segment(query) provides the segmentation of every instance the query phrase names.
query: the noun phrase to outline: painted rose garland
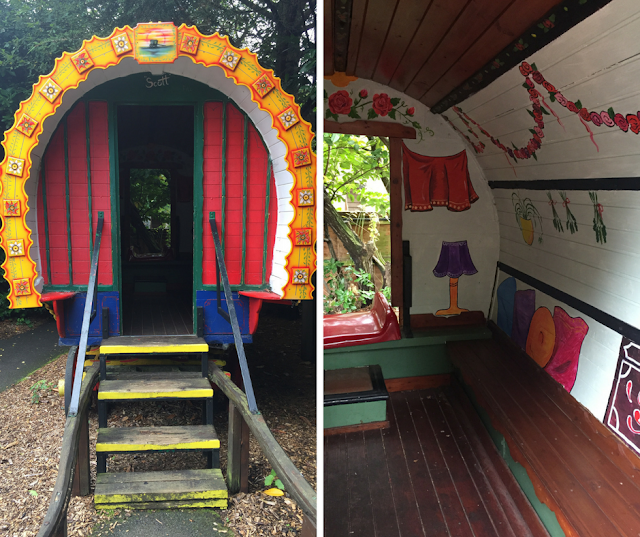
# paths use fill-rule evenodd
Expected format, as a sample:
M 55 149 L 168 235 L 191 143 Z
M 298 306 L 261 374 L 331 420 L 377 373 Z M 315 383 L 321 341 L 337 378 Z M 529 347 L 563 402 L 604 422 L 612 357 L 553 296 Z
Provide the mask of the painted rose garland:
M 391 97 L 386 93 L 374 94 L 369 101 L 369 93 L 367 89 L 362 89 L 354 97 L 354 91 L 338 90 L 329 96 L 326 92 L 324 96 L 328 105 L 324 118 L 338 121 L 340 115 L 345 115 L 350 118 L 361 119 L 367 106 L 370 106 L 366 111 L 366 119 L 370 120 L 387 116 L 394 120 L 399 120 L 406 125 L 410 125 L 418 131 L 421 140 L 423 136 L 423 131 L 433 137 L 434 133 L 428 126 L 424 128 L 414 119 L 415 107 L 410 107 L 399 97 Z

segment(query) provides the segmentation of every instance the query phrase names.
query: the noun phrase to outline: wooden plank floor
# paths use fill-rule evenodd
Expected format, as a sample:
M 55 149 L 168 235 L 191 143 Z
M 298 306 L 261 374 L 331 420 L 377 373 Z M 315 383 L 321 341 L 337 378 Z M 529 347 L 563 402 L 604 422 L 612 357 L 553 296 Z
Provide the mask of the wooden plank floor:
M 193 324 L 191 295 L 185 297 L 177 295 L 167 294 L 152 295 L 137 294 L 128 296 L 128 300 L 123 300 L 124 335 L 181 335 L 193 333 Z
M 474 445 L 465 432 L 467 418 L 458 419 L 455 409 L 462 408 L 458 404 L 452 405 L 450 399 L 457 397 L 449 388 L 391 393 L 388 411 L 389 429 L 324 436 L 325 464 L 325 537 L 412 537 L 427 536 L 450 537 L 521 536 L 529 533 L 518 529 L 514 532 L 503 507 L 505 490 L 494 491 L 482 470 L 482 465 L 474 450 Z

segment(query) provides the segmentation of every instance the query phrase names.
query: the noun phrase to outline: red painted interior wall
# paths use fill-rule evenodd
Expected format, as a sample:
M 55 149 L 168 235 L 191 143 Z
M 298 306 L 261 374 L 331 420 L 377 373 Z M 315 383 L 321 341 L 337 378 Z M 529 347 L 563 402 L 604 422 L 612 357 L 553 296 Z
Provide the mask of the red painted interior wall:
M 223 106 L 226 106 L 226 156 L 225 160 L 226 174 L 225 188 L 224 235 L 225 258 L 231 285 L 240 285 L 242 272 L 243 225 L 243 180 L 245 125 L 244 115 L 231 103 L 208 102 L 204 107 L 204 169 L 203 190 L 204 194 L 203 213 L 203 284 L 216 284 L 215 253 L 209 222 L 209 212 L 215 211 L 219 230 L 222 230 L 222 132 Z M 267 263 L 266 280 L 270 278 L 271 260 L 277 221 L 277 199 L 273 174 L 269 164 L 268 154 L 260 135 L 249 120 L 248 133 L 246 222 L 245 285 L 262 285 L 263 279 L 266 185 L 270 181 L 269 225 L 267 247 Z
M 67 126 L 67 151 L 69 175 L 69 194 L 73 285 L 87 285 L 89 277 L 90 251 L 88 192 L 85 103 L 79 102 L 58 126 L 46 150 L 38 188 L 38 228 L 42 275 L 46 284 L 69 285 L 68 228 L 67 218 L 64 133 L 64 121 Z M 100 255 L 98 280 L 100 284 L 109 285 L 113 283 L 112 264 L 110 177 L 108 130 L 108 107 L 106 102 L 90 102 L 89 107 L 89 126 L 93 224 L 92 231 L 95 236 L 98 211 L 104 211 L 105 217 Z M 46 184 L 50 258 L 51 262 L 51 282 L 48 281 L 43 199 L 42 194 L 43 176 Z

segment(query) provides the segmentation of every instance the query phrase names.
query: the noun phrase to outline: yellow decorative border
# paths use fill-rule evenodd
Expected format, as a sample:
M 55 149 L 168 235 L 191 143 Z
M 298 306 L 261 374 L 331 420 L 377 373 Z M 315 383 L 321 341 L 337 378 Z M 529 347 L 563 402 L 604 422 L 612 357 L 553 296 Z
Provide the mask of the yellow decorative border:
M 8 298 L 11 308 L 41 307 L 40 296 L 33 285 L 37 276 L 36 265 L 30 254 L 33 242 L 26 218 L 29 208 L 25 185 L 30 176 L 32 165 L 31 153 L 38 144 L 45 120 L 56 113 L 66 92 L 79 86 L 95 69 L 106 69 L 117 64 L 124 58 L 133 56 L 133 47 L 126 51 L 116 51 L 112 39 L 125 33 L 130 44 L 134 43 L 134 28 L 116 28 L 106 39 L 94 36 L 73 53 L 66 52 L 56 59 L 54 69 L 47 76 L 40 76 L 30 97 L 21 103 L 14 116 L 14 125 L 5 133 L 2 145 L 6 154 L 0 165 L 0 197 L 4 206 L 4 200 L 20 200 L 24 207 L 19 217 L 5 216 L 0 234 L 0 246 L 7 252 L 8 240 L 24 239 L 25 256 L 7 256 L 2 266 L 11 289 Z M 217 33 L 207 36 L 201 33 L 195 27 L 182 24 L 177 30 L 179 44 L 185 33 L 199 36 L 200 40 L 196 52 L 185 53 L 178 48 L 177 56 L 190 58 L 193 62 L 207 67 L 216 66 L 221 68 L 227 77 L 249 89 L 253 101 L 272 117 L 272 126 L 287 149 L 286 160 L 288 170 L 295 179 L 289 194 L 301 188 L 316 188 L 316 156 L 311 150 L 313 135 L 310 124 L 301 117 L 300 110 L 293 97 L 282 89 L 281 82 L 271 70 L 264 69 L 258 64 L 256 53 L 233 47 L 228 38 Z M 313 288 L 310 282 L 304 285 L 294 285 L 292 267 L 308 267 L 311 275 L 316 269 L 316 256 L 313 246 L 294 246 L 293 234 L 295 228 L 309 228 L 313 230 L 313 244 L 316 240 L 316 206 L 298 207 L 291 196 L 290 204 L 294 211 L 294 218 L 288 224 L 291 250 L 285 257 L 288 280 L 282 289 L 284 299 L 310 299 Z M 261 97 L 254 84 L 266 73 L 275 87 Z M 294 151 L 307 148 L 311 156 L 309 165 L 295 167 Z M 231 51 L 241 57 L 232 70 L 221 61 L 224 50 Z M 84 52 L 93 64 L 80 72 L 73 60 Z M 37 123 L 31 132 L 26 135 L 20 127 L 24 114 Z M 14 283 L 20 279 L 24 294 L 24 280 L 29 283 L 29 294 L 16 295 Z M 15 169 L 9 170 L 9 162 L 15 163 L 21 160 L 23 164 L 18 176 Z

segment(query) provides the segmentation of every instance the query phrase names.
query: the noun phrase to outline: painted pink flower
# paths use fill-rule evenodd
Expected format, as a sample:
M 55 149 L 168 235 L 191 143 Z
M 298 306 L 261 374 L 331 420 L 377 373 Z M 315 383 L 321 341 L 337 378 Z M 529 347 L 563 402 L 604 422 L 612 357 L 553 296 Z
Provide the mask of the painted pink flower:
M 532 77 L 535 83 L 539 84 L 543 84 L 545 80 L 544 77 L 541 72 L 537 71 L 535 71 L 532 73 Z
M 609 127 L 613 127 L 615 124 L 613 120 L 607 111 L 602 111 L 600 115 L 602 120 L 605 125 Z
M 534 114 L 534 118 L 536 122 L 541 122 L 542 120 L 542 115 L 540 111 L 538 110 L 536 110 L 532 113 Z
M 595 126 L 599 126 L 602 125 L 603 121 L 601 115 L 595 112 L 591 112 L 591 120 Z
M 591 116 L 587 109 L 585 108 L 581 108 L 579 112 L 580 115 L 583 120 L 588 122 L 591 121 Z
M 574 113 L 578 113 L 578 109 L 574 102 L 570 101 L 568 101 L 567 104 L 567 109 L 572 112 Z
M 541 138 L 545 137 L 544 136 L 544 133 L 542 129 L 538 127 L 535 127 L 534 129 L 537 135 Z
M 558 90 L 553 85 L 545 80 L 542 85 L 545 89 L 546 90 L 552 93 L 556 92 Z
M 350 112 L 353 102 L 348 92 L 344 90 L 340 90 L 333 94 L 329 98 L 329 107 L 330 111 L 334 114 L 347 114 Z
M 385 93 L 380 94 L 375 94 L 373 98 L 373 102 L 372 106 L 375 112 L 381 116 L 385 116 L 393 109 L 393 105 L 391 104 L 389 96 Z
M 615 124 L 622 130 L 625 132 L 627 132 L 629 128 L 629 124 L 627 120 L 622 114 L 618 113 L 619 114 L 615 114 L 614 119 Z
M 368 93 L 367 89 L 363 89 L 359 92 L 359 96 L 364 99 L 365 98 L 367 98 L 368 94 Z
M 539 144 L 541 143 L 541 138 L 537 133 L 533 135 L 534 140 Z
M 626 117 L 629 127 L 633 133 L 637 135 L 640 131 L 640 121 L 639 117 L 635 114 L 628 114 Z
M 557 92 L 555 95 L 555 99 L 556 99 L 558 103 L 564 107 L 566 107 L 568 102 L 567 100 L 561 93 Z
M 528 62 L 524 61 L 523 61 L 520 67 L 520 72 L 525 76 L 529 75 L 533 70 L 531 66 Z
M 415 112 L 415 108 L 413 107 L 409 107 L 407 111 L 407 115 L 412 116 L 413 116 Z

